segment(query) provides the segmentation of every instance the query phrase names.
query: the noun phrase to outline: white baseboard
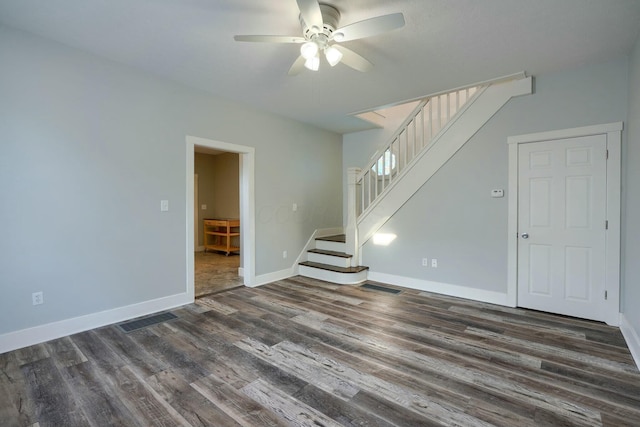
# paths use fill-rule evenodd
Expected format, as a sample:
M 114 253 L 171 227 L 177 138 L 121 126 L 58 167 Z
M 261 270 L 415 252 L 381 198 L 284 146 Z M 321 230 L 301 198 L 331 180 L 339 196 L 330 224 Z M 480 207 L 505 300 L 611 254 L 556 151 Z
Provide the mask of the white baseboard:
M 138 317 L 188 304 L 194 302 L 192 294 L 190 298 L 186 293 L 182 293 L 113 309 L 72 318 L 33 327 L 0 335 L 0 354 L 6 352 L 55 339 Z
M 244 277 L 244 268 L 242 267 L 238 267 L 238 276 L 240 277 Z
M 369 271 L 368 276 L 368 280 L 391 284 L 413 289 L 436 293 L 445 295 L 500 305 L 508 306 L 507 294 L 493 291 L 471 288 L 463 286 L 419 279 L 376 272 Z
M 249 287 L 255 287 L 281 280 L 291 277 L 295 275 L 293 267 L 261 275 L 255 277 L 255 282 Z
M 629 322 L 626 318 L 622 312 L 620 315 L 620 329 L 623 335 L 628 346 L 632 356 L 637 366 L 640 370 L 640 339 L 638 333 Z

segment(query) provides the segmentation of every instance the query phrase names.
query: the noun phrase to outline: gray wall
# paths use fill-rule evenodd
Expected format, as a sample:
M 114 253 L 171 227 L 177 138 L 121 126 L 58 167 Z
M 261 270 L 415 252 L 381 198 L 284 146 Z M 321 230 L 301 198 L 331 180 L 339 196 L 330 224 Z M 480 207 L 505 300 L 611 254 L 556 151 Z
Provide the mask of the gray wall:
M 198 177 L 198 200 L 199 220 L 197 225 L 199 230 L 197 246 L 203 245 L 203 218 L 240 218 L 239 183 L 239 155 L 235 153 L 210 154 L 200 153 L 195 153 L 194 170 Z M 202 205 L 206 205 L 206 210 L 201 209 Z M 236 238 L 235 244 L 239 243 Z
M 513 99 L 504 107 L 428 182 L 398 212 L 380 231 L 398 235 L 389 247 L 376 246 L 369 242 L 363 247 L 363 261 L 372 271 L 499 292 L 507 292 L 507 198 L 508 178 L 507 137 L 514 135 L 627 120 L 627 59 L 618 61 L 538 76 L 535 82 L 535 94 Z M 362 157 L 355 158 L 356 149 L 351 145 L 363 143 L 356 136 L 348 135 L 344 137 L 343 162 L 361 161 Z M 422 257 L 438 259 L 438 269 L 421 267 Z M 490 189 L 505 189 L 505 198 L 495 199 L 490 197 Z
M 2 199 L 0 203 L 0 334 L 185 292 L 186 282 L 186 134 L 255 147 L 256 239 L 256 274 L 264 274 L 290 267 L 293 259 L 282 260 L 283 249 L 297 255 L 314 229 L 341 224 L 341 136 L 221 99 L 96 56 L 5 27 L 0 27 L 0 192 Z M 44 306 L 31 306 L 31 292 L 44 291 Z M 160 212 L 160 199 L 169 199 L 170 211 Z M 293 216 L 290 208 L 292 202 L 297 202 L 301 209 Z
M 622 303 L 622 311 L 636 333 L 640 333 L 640 262 L 640 201 L 640 171 L 638 167 L 640 163 L 640 37 L 636 44 L 630 60 L 629 87 L 629 112 L 626 127 L 627 140 L 626 151 L 623 150 L 623 169 L 625 173 L 625 180 L 623 184 L 623 230 L 622 243 L 623 265 L 622 276 L 623 282 Z

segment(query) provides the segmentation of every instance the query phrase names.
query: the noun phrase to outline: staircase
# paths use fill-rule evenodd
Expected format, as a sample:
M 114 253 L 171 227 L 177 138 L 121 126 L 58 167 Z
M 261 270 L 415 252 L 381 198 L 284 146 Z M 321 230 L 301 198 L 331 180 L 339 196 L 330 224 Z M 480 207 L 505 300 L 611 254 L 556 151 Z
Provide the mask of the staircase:
M 388 144 L 373 157 L 373 161 L 363 169 L 349 168 L 347 172 L 347 222 L 343 235 L 315 238 L 315 248 L 308 249 L 306 254 L 307 260 L 299 263 L 299 274 L 310 277 L 340 284 L 355 284 L 366 280 L 368 267 L 358 266 L 361 259 L 360 249 L 449 159 L 513 97 L 532 94 L 532 79 L 523 73 L 488 84 L 446 92 L 422 100 L 395 133 Z
M 360 283 L 366 280 L 368 267 L 362 266 L 351 266 L 352 260 L 352 255 L 346 253 L 345 234 L 322 237 L 317 237 L 314 241 L 315 247 L 307 250 L 307 261 L 299 262 L 299 275 L 340 284 L 355 284 Z

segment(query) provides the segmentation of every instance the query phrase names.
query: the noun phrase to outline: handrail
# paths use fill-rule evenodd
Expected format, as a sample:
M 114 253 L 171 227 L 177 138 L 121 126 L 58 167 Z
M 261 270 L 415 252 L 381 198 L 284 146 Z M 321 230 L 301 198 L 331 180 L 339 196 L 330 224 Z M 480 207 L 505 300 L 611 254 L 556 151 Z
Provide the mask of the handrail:
M 406 168 L 420 153 L 424 151 L 437 136 L 457 115 L 479 91 L 480 87 L 475 86 L 436 95 L 422 100 L 408 116 L 390 138 L 389 142 L 383 149 L 376 152 L 372 161 L 356 177 L 357 194 L 356 199 L 356 211 L 359 216 L 398 179 Z

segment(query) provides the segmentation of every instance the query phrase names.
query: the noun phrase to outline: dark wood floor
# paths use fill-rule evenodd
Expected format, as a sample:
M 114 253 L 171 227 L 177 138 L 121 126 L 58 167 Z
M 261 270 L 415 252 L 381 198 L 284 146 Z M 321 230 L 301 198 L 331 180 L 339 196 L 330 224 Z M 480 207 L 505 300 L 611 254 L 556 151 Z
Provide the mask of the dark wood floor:
M 602 324 L 405 290 L 396 295 L 354 286 L 339 286 L 297 277 L 254 289 L 240 288 L 201 299 L 196 304 L 172 311 L 180 318 L 125 334 L 116 326 L 109 326 L 0 355 L 0 426 L 109 426 L 236 426 L 393 426 L 640 426 L 640 377 L 619 330 Z

